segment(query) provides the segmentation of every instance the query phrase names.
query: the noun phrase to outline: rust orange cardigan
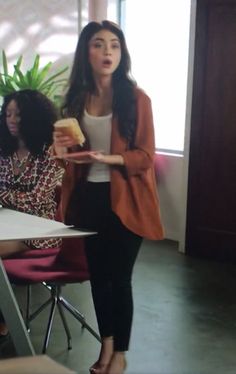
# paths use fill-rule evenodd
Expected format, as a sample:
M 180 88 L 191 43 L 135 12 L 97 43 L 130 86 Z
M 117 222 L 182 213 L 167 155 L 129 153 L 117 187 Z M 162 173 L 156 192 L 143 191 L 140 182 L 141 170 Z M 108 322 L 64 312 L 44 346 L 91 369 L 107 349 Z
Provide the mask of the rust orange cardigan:
M 132 231 L 142 237 L 155 240 L 163 239 L 164 235 L 163 227 L 161 222 L 159 204 L 154 167 L 154 158 L 155 152 L 153 119 L 150 99 L 143 91 L 137 88 L 136 90 L 137 108 L 137 124 L 134 145 L 134 149 L 129 149 L 127 141 L 119 135 L 117 120 L 113 118 L 112 123 L 111 146 L 111 154 L 119 154 L 124 157 L 124 166 L 111 166 L 111 203 L 112 209 L 119 217 L 125 226 Z M 63 218 L 67 209 L 69 200 L 74 187 L 80 174 L 79 169 L 81 166 L 77 164 L 69 163 L 66 167 L 62 185 L 61 211 Z

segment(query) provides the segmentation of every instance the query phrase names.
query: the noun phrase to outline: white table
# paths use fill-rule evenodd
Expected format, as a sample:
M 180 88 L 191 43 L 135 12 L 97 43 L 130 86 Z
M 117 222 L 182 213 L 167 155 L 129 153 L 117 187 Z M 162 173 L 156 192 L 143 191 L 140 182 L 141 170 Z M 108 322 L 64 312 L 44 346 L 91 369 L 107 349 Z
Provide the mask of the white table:
M 32 372 L 35 374 L 76 374 L 76 372 L 68 369 L 60 364 L 59 364 L 47 356 L 45 355 L 36 355 L 38 356 L 33 356 L 7 359 L 1 360 L 0 369 L 0 374 L 32 374 Z
M 0 207 L 0 241 L 13 240 L 40 239 L 62 237 L 83 237 L 95 234 L 95 232 L 82 231 L 71 226 L 67 226 L 60 222 L 50 220 Z M 27 331 L 20 311 L 11 286 L 6 273 L 0 257 L 0 307 L 10 332 L 16 351 L 19 356 L 26 356 L 35 355 L 34 349 L 32 345 Z

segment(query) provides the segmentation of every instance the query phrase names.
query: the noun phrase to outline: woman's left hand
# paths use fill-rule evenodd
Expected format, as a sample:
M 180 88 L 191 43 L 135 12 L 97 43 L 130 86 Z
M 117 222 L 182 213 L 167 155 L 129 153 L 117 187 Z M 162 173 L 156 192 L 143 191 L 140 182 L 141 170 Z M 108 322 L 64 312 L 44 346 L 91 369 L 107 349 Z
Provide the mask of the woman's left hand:
M 124 160 L 122 156 L 120 155 L 108 155 L 104 154 L 101 152 L 95 152 L 90 155 L 91 160 L 95 162 L 98 162 L 110 165 L 124 165 Z

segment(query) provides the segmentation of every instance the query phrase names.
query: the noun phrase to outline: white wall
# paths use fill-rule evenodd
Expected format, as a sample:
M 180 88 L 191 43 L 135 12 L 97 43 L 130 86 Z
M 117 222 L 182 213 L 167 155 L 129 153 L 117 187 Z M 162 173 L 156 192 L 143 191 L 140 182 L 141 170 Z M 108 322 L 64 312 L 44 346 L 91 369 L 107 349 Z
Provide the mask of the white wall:
M 44 0 L 37 1 L 27 0 L 14 0 L 8 1 L 4 0 L 0 0 L 0 39 L 1 49 L 4 49 L 11 67 L 19 56 L 23 54 L 23 61 L 22 68 L 27 69 L 32 66 L 32 62 L 36 54 L 39 53 L 41 58 L 40 67 L 51 61 L 55 63 L 55 68 L 58 66 L 62 67 L 70 64 L 76 45 L 78 37 L 78 0 L 56 0 L 52 1 Z
M 159 198 L 160 200 L 161 214 L 165 230 L 165 237 L 174 240 L 179 241 L 180 237 L 180 233 L 182 214 L 182 203 L 183 161 L 183 157 L 179 156 L 172 155 L 166 154 L 157 154 L 157 178 Z

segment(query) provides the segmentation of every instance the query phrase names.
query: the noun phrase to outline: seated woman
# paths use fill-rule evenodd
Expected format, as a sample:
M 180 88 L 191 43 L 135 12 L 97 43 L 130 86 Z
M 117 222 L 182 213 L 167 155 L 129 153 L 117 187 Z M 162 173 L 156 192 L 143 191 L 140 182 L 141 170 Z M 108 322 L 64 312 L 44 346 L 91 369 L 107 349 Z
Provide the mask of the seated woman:
M 14 92 L 5 97 L 1 110 L 0 117 L 0 202 L 3 206 L 34 215 L 40 216 L 45 218 L 54 219 L 56 212 L 56 206 L 55 195 L 56 187 L 61 181 L 63 170 L 51 155 L 50 148 L 52 141 L 53 125 L 57 118 L 57 112 L 52 102 L 43 94 L 35 90 L 30 90 L 25 90 Z M 36 240 L 21 242 L 0 242 L 0 256 L 4 257 L 16 252 L 27 250 L 27 248 L 42 248 L 56 247 L 59 243 L 58 239 L 50 239 L 48 240 Z
M 53 124 L 58 118 L 56 109 L 53 103 L 43 94 L 35 90 L 30 90 L 25 90 L 14 92 L 4 97 L 4 101 L 0 113 L 0 204 L 5 207 L 50 219 L 55 219 L 56 209 L 57 208 L 55 199 L 56 187 L 61 182 L 63 170 L 51 155 L 50 148 L 52 142 Z M 5 257 L 17 252 L 24 251 L 28 249 L 42 249 L 60 246 L 60 239 L 48 239 L 44 240 L 12 241 L 0 242 L 0 256 Z M 3 322 L 0 313 L 0 336 L 7 334 L 7 329 Z

